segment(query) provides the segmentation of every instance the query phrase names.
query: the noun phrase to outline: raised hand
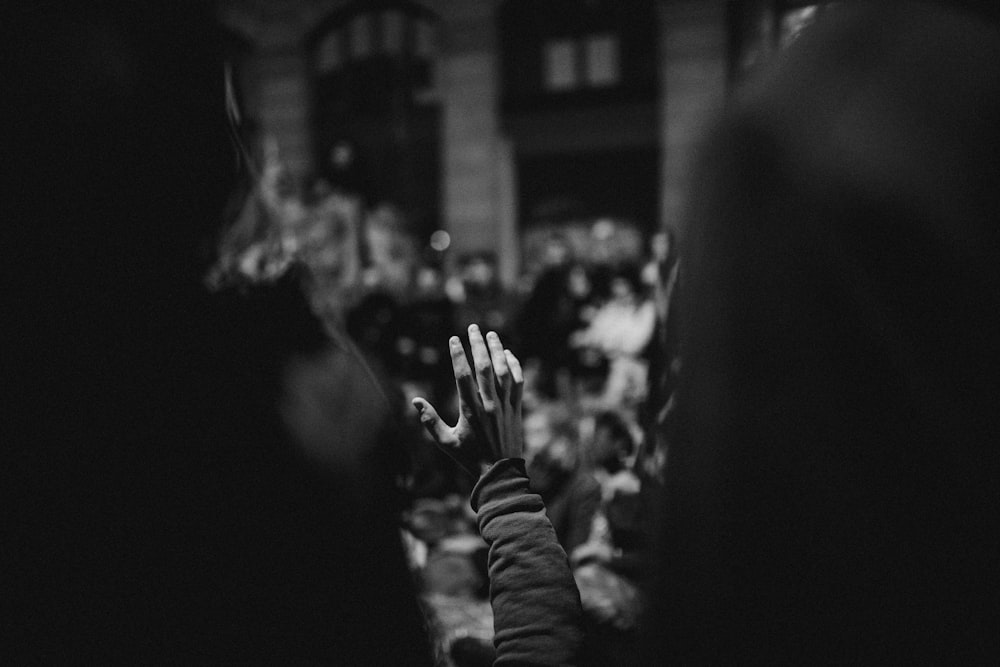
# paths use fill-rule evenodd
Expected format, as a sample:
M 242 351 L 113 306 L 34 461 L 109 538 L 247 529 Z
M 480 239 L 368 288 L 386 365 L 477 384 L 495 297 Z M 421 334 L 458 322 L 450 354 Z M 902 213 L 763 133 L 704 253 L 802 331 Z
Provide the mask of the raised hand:
M 450 352 L 459 398 L 459 417 L 456 426 L 449 426 L 442 420 L 433 406 L 424 398 L 413 398 L 413 404 L 420 414 L 420 420 L 439 447 L 473 475 L 479 477 L 481 462 L 491 464 L 503 458 L 519 458 L 523 456 L 523 431 L 521 421 L 521 403 L 523 388 L 523 375 L 519 361 L 510 351 L 503 348 L 499 336 L 494 332 L 489 332 L 484 339 L 479 327 L 474 324 L 469 326 L 468 332 L 473 364 L 471 369 L 460 339 L 456 335 L 449 339 Z

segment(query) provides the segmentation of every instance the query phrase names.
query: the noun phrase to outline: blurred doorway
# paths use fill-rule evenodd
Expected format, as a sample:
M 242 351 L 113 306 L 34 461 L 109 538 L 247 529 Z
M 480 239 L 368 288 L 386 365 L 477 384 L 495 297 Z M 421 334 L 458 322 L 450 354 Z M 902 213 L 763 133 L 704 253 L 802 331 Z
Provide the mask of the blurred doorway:
M 423 236 L 436 228 L 440 215 L 440 106 L 427 93 L 431 87 L 438 16 L 415 2 L 353 2 L 330 14 L 314 31 L 309 42 L 314 78 L 315 130 L 318 174 L 332 180 L 341 179 L 371 204 L 396 203 L 406 214 L 416 234 Z M 347 160 L 346 164 L 336 164 L 340 158 Z

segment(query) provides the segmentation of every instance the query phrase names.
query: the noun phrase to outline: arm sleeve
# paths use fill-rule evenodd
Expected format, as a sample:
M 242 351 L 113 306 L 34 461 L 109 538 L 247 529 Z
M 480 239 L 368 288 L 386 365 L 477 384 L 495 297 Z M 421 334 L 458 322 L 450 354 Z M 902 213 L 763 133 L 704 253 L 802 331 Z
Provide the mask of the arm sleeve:
M 539 495 L 531 493 L 523 459 L 502 459 L 491 467 L 480 479 L 473 491 L 471 503 L 478 516 L 480 532 L 489 546 L 488 564 L 491 602 L 494 614 L 496 665 L 575 665 L 582 638 L 582 613 L 580 599 L 566 556 L 545 513 L 545 507 Z

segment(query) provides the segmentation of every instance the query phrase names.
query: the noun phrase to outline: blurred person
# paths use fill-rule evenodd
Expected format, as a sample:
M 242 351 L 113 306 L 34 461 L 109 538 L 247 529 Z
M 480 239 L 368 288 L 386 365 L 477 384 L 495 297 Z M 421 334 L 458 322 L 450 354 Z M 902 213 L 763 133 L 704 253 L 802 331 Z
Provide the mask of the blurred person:
M 633 406 L 644 395 L 648 368 L 648 363 L 642 358 L 653 337 L 656 314 L 654 303 L 644 294 L 638 269 L 626 266 L 614 270 L 610 278 L 608 299 L 597 309 L 586 328 L 574 332 L 570 338 L 570 344 L 577 348 L 599 351 L 609 362 L 608 374 L 602 389 L 600 400 L 603 405 L 610 407 Z
M 587 441 L 586 456 L 590 469 L 600 485 L 601 501 L 593 517 L 588 538 L 569 553 L 586 618 L 586 654 L 590 665 L 636 665 L 639 658 L 638 628 L 644 605 L 642 587 L 648 583 L 650 527 L 647 499 L 642 493 L 640 481 L 628 465 L 636 447 L 626 421 L 615 411 L 606 411 L 595 415 L 593 431 Z
M 643 432 L 639 450 L 636 454 L 636 468 L 645 476 L 661 481 L 669 443 L 676 425 L 676 390 L 681 367 L 679 331 L 679 291 L 681 267 L 677 241 L 673 229 L 666 227 L 651 238 L 651 256 L 643 272 L 643 282 L 650 286 L 651 298 L 656 310 L 656 320 L 652 342 L 646 350 L 649 364 L 645 397 L 639 408 L 639 417 Z
M 4 43 L 12 47 L 11 74 L 18 131 L 33 139 L 28 154 L 9 154 L 19 183 L 10 219 L 21 221 L 8 287 L 19 302 L 16 368 L 4 361 L 6 381 L 18 389 L 7 404 L 0 486 L 5 543 L 1 556 L 4 657 L 7 662 L 122 664 L 256 662 L 430 665 L 430 655 L 398 535 L 391 462 L 398 456 L 386 406 L 353 355 L 336 355 L 336 395 L 316 391 L 301 362 L 325 353 L 328 341 L 292 273 L 267 284 L 210 292 L 203 286 L 213 228 L 236 178 L 225 120 L 220 36 L 208 4 L 139 2 L 71 5 L 44 2 L 5 10 Z
M 538 389 L 548 398 L 568 398 L 573 380 L 587 379 L 593 375 L 603 375 L 605 361 L 597 355 L 589 355 L 586 351 L 574 350 L 569 341 L 573 332 L 585 326 L 596 297 L 594 286 L 584 264 L 575 260 L 568 260 L 565 264 L 553 265 L 542 273 L 519 313 L 517 326 L 528 360 L 538 364 Z
M 602 521 L 602 528 L 586 542 L 577 547 L 571 555 L 574 578 L 580 593 L 584 617 L 585 638 L 582 665 L 605 666 L 645 664 L 641 662 L 642 650 L 638 633 L 645 604 L 639 567 L 642 563 L 631 546 L 623 548 L 617 544 L 607 526 L 604 513 L 597 515 Z M 622 503 L 620 498 L 608 502 L 607 507 Z
M 840 3 L 807 27 L 773 63 L 751 77 L 710 130 L 695 172 L 686 223 L 680 402 L 684 435 L 671 443 L 667 461 L 662 583 L 656 590 L 648 659 L 701 663 L 765 662 L 772 664 L 996 663 L 999 656 L 997 564 L 1000 554 L 994 525 L 1000 506 L 996 489 L 1000 391 L 1000 38 L 996 4 L 946 3 Z
M 560 546 L 541 497 L 531 489 L 525 466 L 525 436 L 521 419 L 524 378 L 519 360 L 505 347 L 494 331 L 484 336 L 475 323 L 467 328 L 472 365 L 458 336 L 449 338 L 449 349 L 461 405 L 454 427 L 443 421 L 434 406 L 421 397 L 412 402 L 423 424 L 440 448 L 478 480 L 470 498 L 480 532 L 489 546 L 488 564 L 490 599 L 494 614 L 495 665 L 570 665 L 579 663 L 582 638 L 581 601 L 571 573 L 565 551 Z
M 557 476 L 564 477 L 564 466 L 572 460 L 570 422 L 557 416 L 565 410 L 556 405 L 551 413 L 537 409 L 521 423 L 520 390 L 524 384 L 519 363 L 492 331 L 484 338 L 476 325 L 469 328 L 469 338 L 475 366 L 475 381 L 460 340 L 454 336 L 450 342 L 454 372 L 463 401 L 457 425 L 449 427 L 423 397 L 413 401 L 426 428 L 441 448 L 474 475 L 483 470 L 471 497 L 482 535 L 490 545 L 488 561 L 491 600 L 496 621 L 495 664 L 563 664 L 586 665 L 628 664 L 636 654 L 635 629 L 640 606 L 637 586 L 614 572 L 594 554 L 582 559 L 574 580 L 558 534 L 560 498 L 542 501 L 556 479 L 549 464 L 559 461 Z M 591 478 L 597 500 L 600 492 Z M 538 466 L 541 458 L 546 457 L 546 466 Z M 480 650 L 483 646 L 478 641 L 471 643 Z
M 456 495 L 441 499 L 421 498 L 416 501 L 409 513 L 408 528 L 413 537 L 420 540 L 427 547 L 419 573 L 422 594 L 436 594 L 469 599 L 483 597 L 488 595 L 485 550 L 485 545 L 474 531 L 474 516 L 468 510 L 468 496 L 461 497 Z
M 594 418 L 593 432 L 590 438 L 587 448 L 587 456 L 588 462 L 595 470 L 605 474 L 612 475 L 628 467 L 629 460 L 634 454 L 635 448 L 635 441 L 625 421 L 619 413 L 615 411 L 606 410 L 598 413 Z
M 367 213 L 364 220 L 363 246 L 365 257 L 365 268 L 362 272 L 361 296 L 349 308 L 346 317 L 347 331 L 366 353 L 394 379 L 401 380 L 410 355 L 415 351 L 412 340 L 406 334 L 406 305 L 411 295 L 413 273 L 418 267 L 416 250 L 407 229 L 408 224 L 402 212 L 392 205 L 384 204 Z
M 428 263 L 417 266 L 413 293 L 402 314 L 402 352 L 407 352 L 403 373 L 409 378 L 430 384 L 431 397 L 436 401 L 445 402 L 449 394 L 455 392 L 448 356 L 442 346 L 441 333 L 454 329 L 455 307 L 445 291 L 445 277 L 440 267 Z
M 542 267 L 525 301 L 518 310 L 514 329 L 526 364 L 537 364 L 537 390 L 550 399 L 558 396 L 558 375 L 567 371 L 570 364 L 569 334 L 580 326 L 574 296 L 571 291 L 570 276 L 572 269 L 571 249 L 565 239 L 557 236 L 546 240 L 542 260 Z
M 577 396 L 599 393 L 607 377 L 609 369 L 609 359 L 597 348 L 586 346 L 577 346 L 573 344 L 573 337 L 576 332 L 589 326 L 607 296 L 606 271 L 603 267 L 594 267 L 580 263 L 573 263 L 567 276 L 569 293 L 573 302 L 574 318 L 566 323 L 571 329 L 564 339 L 569 357 L 569 374 L 573 395 Z
M 365 269 L 362 276 L 364 284 L 372 291 L 381 291 L 401 302 L 407 299 L 412 285 L 413 273 L 418 265 L 419 259 L 415 241 L 409 229 L 410 223 L 403 211 L 393 205 L 383 203 L 368 211 L 364 219 L 363 228 L 363 245 Z
M 668 227 L 653 235 L 650 243 L 651 251 L 649 260 L 642 269 L 642 282 L 649 291 L 656 311 L 655 344 L 651 349 L 650 368 L 650 390 L 647 395 L 650 402 L 661 407 L 673 392 L 676 381 L 676 366 L 679 343 L 678 337 L 677 296 L 681 261 L 674 232 Z
M 569 553 L 588 538 L 593 518 L 601 499 L 600 486 L 588 467 L 584 466 L 579 451 L 579 434 L 569 414 L 560 414 L 558 410 L 541 407 L 532 411 L 525 419 L 525 450 L 526 470 L 531 481 L 531 489 L 540 495 L 545 505 L 547 515 L 563 548 Z

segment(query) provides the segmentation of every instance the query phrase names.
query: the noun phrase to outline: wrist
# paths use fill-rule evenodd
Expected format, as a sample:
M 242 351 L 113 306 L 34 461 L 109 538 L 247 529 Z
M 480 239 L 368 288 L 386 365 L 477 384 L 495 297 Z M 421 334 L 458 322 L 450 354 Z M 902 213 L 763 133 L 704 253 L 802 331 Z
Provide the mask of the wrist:
M 529 491 L 525 460 L 521 458 L 502 458 L 490 464 L 484 464 L 485 469 L 476 484 L 470 498 L 470 503 L 474 511 L 479 512 L 480 506 L 484 503 L 501 497 L 525 493 Z

